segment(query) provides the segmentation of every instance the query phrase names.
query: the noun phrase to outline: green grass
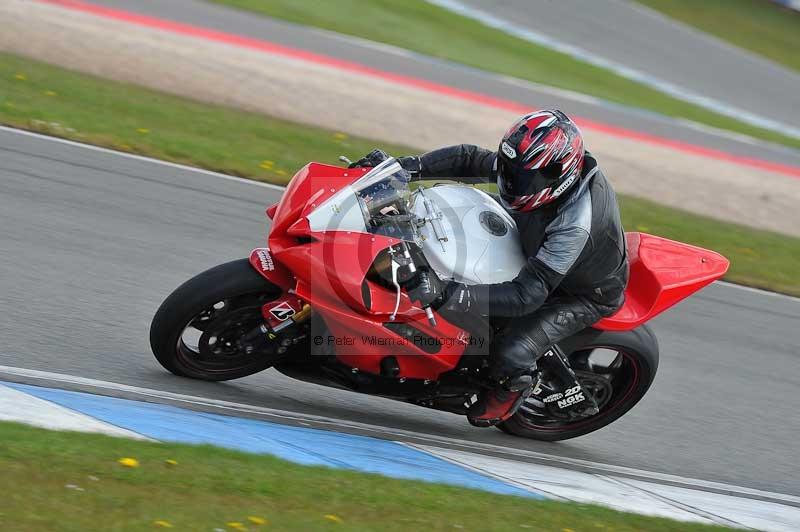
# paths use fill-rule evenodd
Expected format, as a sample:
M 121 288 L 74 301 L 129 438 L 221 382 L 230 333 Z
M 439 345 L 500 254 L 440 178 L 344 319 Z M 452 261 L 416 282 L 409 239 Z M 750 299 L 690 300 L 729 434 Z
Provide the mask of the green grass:
M 295 171 L 311 160 L 336 164 L 339 155 L 360 156 L 374 148 L 376 142 L 353 137 L 340 132 L 328 131 L 232 109 L 210 106 L 124 84 L 114 83 L 5 54 L 0 53 L 0 123 L 153 157 L 197 166 L 226 173 L 281 184 L 287 183 Z M 400 148 L 388 146 L 397 153 Z
M 510 35 L 421 0 L 338 0 L 334 2 L 321 2 L 317 0 L 212 0 L 220 3 L 300 24 L 313 26 L 389 44 L 482 69 L 593 95 L 615 102 L 655 111 L 666 115 L 684 118 L 709 125 L 800 148 L 800 139 L 769 130 L 754 127 L 675 98 L 606 70 L 575 59 L 569 56 Z
M 229 451 L 214 447 L 151 443 L 97 435 L 48 431 L 11 423 L 0 423 L 0 524 L 4 530 L 36 531 L 149 530 L 167 529 L 184 530 L 358 530 L 468 530 L 599 531 L 698 531 L 731 530 L 623 513 L 599 507 L 497 495 L 466 489 L 318 467 L 301 466 L 272 457 Z M 117 462 L 122 456 L 138 459 L 138 467 L 124 467 Z M 268 523 L 253 523 L 248 517 L 263 519 Z
M 135 87 L 107 81 L 0 53 L 0 123 L 81 141 L 275 183 L 286 183 L 294 171 L 309 161 L 335 162 L 340 153 L 356 158 L 372 149 L 377 143 L 324 130 L 290 123 L 226 108 L 201 104 Z M 800 296 L 800 278 L 796 261 L 800 255 L 800 239 L 748 228 L 660 206 L 644 200 L 621 195 L 622 216 L 627 230 L 639 230 L 706 247 L 723 253 L 733 262 L 726 280 Z M 383 145 L 391 154 L 408 154 L 411 149 Z
M 795 70 L 800 70 L 800 13 L 775 4 L 767 0 L 679 0 L 636 0 L 641 3 L 661 12 L 666 15 L 718 37 L 742 48 L 749 50 Z

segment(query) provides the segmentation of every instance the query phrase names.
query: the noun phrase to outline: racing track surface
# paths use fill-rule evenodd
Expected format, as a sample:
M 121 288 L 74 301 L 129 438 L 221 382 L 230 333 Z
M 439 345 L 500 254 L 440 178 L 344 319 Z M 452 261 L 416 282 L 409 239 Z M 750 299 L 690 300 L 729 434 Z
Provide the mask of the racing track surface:
M 800 151 L 777 145 L 759 142 L 751 143 L 730 136 L 692 127 L 676 120 L 648 112 L 602 102 L 584 95 L 572 95 L 568 92 L 510 79 L 501 76 L 382 45 L 261 16 L 199 0 L 90 0 L 90 3 L 258 39 L 358 63 L 381 70 L 435 82 L 529 105 L 533 108 L 554 107 L 571 114 L 598 122 L 744 156 L 800 167 Z M 783 119 L 788 121 L 790 116 L 784 113 Z M 790 99 L 797 89 L 785 97 Z
M 800 87 L 800 74 L 773 62 L 662 15 L 631 0 L 460 0 L 467 4 L 566 44 L 589 50 L 596 55 L 686 89 L 695 94 L 711 97 L 725 104 L 795 127 L 800 127 L 800 108 L 797 104 Z
M 158 366 L 148 349 L 148 323 L 161 300 L 181 282 L 209 266 L 244 256 L 263 242 L 266 226 L 262 209 L 280 196 L 278 189 L 0 129 L 0 332 L 0 365 L 42 370 L 365 423 L 703 479 L 796 495 L 800 494 L 800 470 L 796 461 L 800 374 L 800 301 L 721 284 L 715 285 L 656 319 L 653 325 L 662 345 L 662 360 L 658 378 L 649 395 L 628 416 L 598 433 L 558 445 L 513 438 L 493 429 L 475 429 L 459 417 L 390 401 L 293 381 L 271 371 L 235 382 L 214 384 L 173 377 Z

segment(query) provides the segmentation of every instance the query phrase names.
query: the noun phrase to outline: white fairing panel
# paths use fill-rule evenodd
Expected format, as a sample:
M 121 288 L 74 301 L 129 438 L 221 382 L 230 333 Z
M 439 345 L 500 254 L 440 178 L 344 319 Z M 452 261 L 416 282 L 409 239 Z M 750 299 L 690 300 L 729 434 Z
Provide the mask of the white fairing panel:
M 461 185 L 440 185 L 424 190 L 424 194 L 435 203 L 443 215 L 441 226 L 446 234 L 447 241 L 438 240 L 430 223 L 426 223 L 420 230 L 425 239 L 423 243 L 423 251 L 432 268 L 443 278 L 451 278 L 467 284 L 491 284 L 510 280 L 516 277 L 526 262 L 514 220 L 491 196 L 477 189 Z M 418 197 L 413 209 L 418 217 L 427 217 L 428 213 L 422 201 Z

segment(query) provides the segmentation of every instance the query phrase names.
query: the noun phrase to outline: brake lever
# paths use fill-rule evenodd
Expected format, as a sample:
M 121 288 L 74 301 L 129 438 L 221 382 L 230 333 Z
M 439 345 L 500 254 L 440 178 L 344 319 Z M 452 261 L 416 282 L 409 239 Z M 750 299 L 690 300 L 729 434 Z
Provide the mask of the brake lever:
M 402 251 L 400 253 L 403 259 L 402 262 L 395 256 L 398 252 L 392 247 L 389 248 L 389 253 L 391 256 L 391 265 L 392 283 L 396 290 L 396 299 L 394 311 L 390 317 L 393 322 L 399 309 L 401 289 L 398 278 L 398 274 L 400 266 L 407 266 L 411 274 L 415 274 L 418 270 L 410 253 L 407 243 L 402 240 L 399 245 Z M 437 326 L 437 321 L 433 312 L 430 306 L 425 306 L 423 309 L 430 324 L 435 327 Z
M 394 256 L 396 252 L 391 246 L 388 251 L 391 256 L 391 269 L 392 283 L 396 291 L 396 297 L 394 309 L 390 317 L 390 322 L 395 320 L 399 309 L 401 294 L 401 287 L 399 283 L 398 274 L 400 266 L 401 266 Z

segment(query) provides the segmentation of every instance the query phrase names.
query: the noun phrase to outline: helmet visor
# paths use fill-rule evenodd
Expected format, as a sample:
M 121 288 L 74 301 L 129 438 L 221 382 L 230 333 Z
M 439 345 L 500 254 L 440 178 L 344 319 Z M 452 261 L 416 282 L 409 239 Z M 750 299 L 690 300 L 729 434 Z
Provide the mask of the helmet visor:
M 534 196 L 544 190 L 552 187 L 559 181 L 561 170 L 561 165 L 557 163 L 548 165 L 543 168 L 533 169 L 526 169 L 510 164 L 504 157 L 500 157 L 498 162 L 497 177 L 498 191 L 502 200 L 506 203 L 506 206 L 513 209 L 521 198 Z

